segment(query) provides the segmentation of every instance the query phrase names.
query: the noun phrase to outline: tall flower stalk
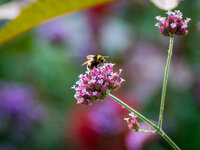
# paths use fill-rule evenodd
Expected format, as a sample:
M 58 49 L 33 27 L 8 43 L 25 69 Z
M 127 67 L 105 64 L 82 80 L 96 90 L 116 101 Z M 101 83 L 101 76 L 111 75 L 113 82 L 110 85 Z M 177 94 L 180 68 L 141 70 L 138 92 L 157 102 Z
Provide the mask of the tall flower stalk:
M 162 127 L 163 117 L 164 107 L 165 101 L 166 91 L 168 76 L 170 64 L 172 55 L 172 51 L 173 45 L 174 35 L 171 35 L 170 37 L 169 46 L 168 55 L 166 64 L 164 77 L 162 91 L 161 102 L 160 107 L 160 111 L 158 125 L 159 129 L 163 128 Z
M 164 78 L 163 83 L 161 100 L 159 117 L 158 126 L 160 130 L 162 128 L 163 116 L 165 101 L 166 91 L 168 76 L 169 70 L 172 54 L 173 44 L 174 36 L 176 35 L 180 35 L 184 36 L 188 34 L 188 30 L 186 29 L 190 20 L 192 19 L 188 18 L 187 18 L 184 20 L 183 21 L 182 14 L 179 10 L 173 12 L 169 11 L 167 12 L 168 16 L 167 21 L 165 17 L 164 17 L 157 16 L 156 19 L 157 19 L 159 23 L 156 23 L 155 26 L 157 26 L 160 30 L 161 33 L 165 36 L 169 36 L 170 38 L 169 44 L 168 55 L 165 70 Z
M 166 13 L 168 14 L 168 18 L 157 16 L 156 19 L 160 22 L 155 25 L 159 28 L 161 33 L 165 36 L 169 36 L 170 37 L 168 54 L 165 71 L 163 83 L 160 110 L 158 125 L 155 124 L 140 113 L 110 93 L 111 90 L 115 90 L 120 87 L 124 80 L 125 79 L 120 78 L 122 70 L 121 69 L 117 72 L 114 72 L 113 68 L 114 64 L 110 63 L 106 63 L 102 66 L 100 65 L 90 71 L 86 71 L 86 73 L 79 76 L 79 80 L 75 83 L 77 84 L 72 87 L 76 92 L 75 97 L 78 104 L 84 104 L 86 105 L 91 104 L 101 99 L 105 99 L 106 96 L 111 98 L 131 112 L 129 115 L 130 117 L 124 119 L 128 125 L 129 129 L 136 131 L 134 132 L 150 133 L 154 134 L 158 133 L 169 143 L 174 150 L 181 150 L 166 133 L 162 129 L 163 116 L 165 100 L 166 91 L 168 75 L 171 60 L 173 44 L 174 36 L 177 35 L 188 35 L 187 25 L 191 19 L 182 20 L 182 13 L 179 11 L 172 12 L 170 11 Z M 141 129 L 141 127 L 137 121 L 137 117 L 148 124 L 154 130 L 147 130 Z

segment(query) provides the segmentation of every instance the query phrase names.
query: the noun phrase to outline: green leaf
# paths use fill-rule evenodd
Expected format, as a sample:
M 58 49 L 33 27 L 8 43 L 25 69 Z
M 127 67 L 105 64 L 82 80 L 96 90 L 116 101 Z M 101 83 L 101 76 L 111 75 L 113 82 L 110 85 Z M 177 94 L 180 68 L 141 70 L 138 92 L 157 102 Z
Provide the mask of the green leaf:
M 30 5 L 23 10 L 22 11 L 19 16 L 9 23 L 4 27 L 0 30 L 0 45 L 1 45 L 6 42 L 29 30 L 35 27 L 39 24 L 48 19 L 61 15 L 79 10 L 86 8 L 88 8 L 106 3 L 111 2 L 117 0 L 37 0 L 36 2 Z

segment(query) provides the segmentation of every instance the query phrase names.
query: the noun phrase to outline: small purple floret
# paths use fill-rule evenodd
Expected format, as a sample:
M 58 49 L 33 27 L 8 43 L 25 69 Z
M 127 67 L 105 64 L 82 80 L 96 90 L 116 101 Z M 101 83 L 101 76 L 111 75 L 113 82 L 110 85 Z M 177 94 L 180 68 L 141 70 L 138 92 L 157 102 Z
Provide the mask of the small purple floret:
M 187 18 L 184 20 L 183 21 L 182 14 L 178 9 L 178 11 L 174 11 L 174 12 L 169 11 L 167 12 L 168 16 L 167 21 L 165 17 L 157 16 L 156 19 L 160 23 L 156 23 L 155 26 L 157 26 L 160 30 L 161 33 L 165 36 L 182 35 L 184 36 L 188 34 L 188 30 L 186 29 L 190 20 L 192 19 L 188 18 Z
M 100 99 L 104 99 L 108 90 L 114 90 L 120 87 L 121 83 L 125 80 L 121 78 L 120 77 L 122 71 L 120 68 L 119 72 L 113 72 L 113 68 L 114 64 L 110 63 L 106 63 L 102 66 L 100 66 L 91 70 L 92 71 L 85 71 L 87 72 L 83 75 L 84 74 L 79 75 L 79 79 L 76 83 L 78 86 L 75 85 L 71 88 L 76 90 L 76 93 L 74 97 L 77 99 L 77 103 L 80 104 L 90 104 Z

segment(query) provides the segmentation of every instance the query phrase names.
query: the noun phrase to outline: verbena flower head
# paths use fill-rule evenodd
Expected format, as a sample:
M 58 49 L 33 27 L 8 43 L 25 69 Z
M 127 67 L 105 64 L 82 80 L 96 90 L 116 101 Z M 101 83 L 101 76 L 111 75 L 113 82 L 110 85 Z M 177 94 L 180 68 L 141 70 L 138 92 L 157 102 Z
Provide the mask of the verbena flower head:
M 121 78 L 120 77 L 122 71 L 123 70 L 119 69 L 119 72 L 113 72 L 113 68 L 114 64 L 110 63 L 106 63 L 102 66 L 100 66 L 96 68 L 94 68 L 90 71 L 86 71 L 86 73 L 84 74 L 79 75 L 79 80 L 75 83 L 78 85 L 74 85 L 72 88 L 76 90 L 76 93 L 74 97 L 77 99 L 77 103 L 80 104 L 90 104 L 100 99 L 104 99 L 108 90 L 115 90 L 120 87 L 121 83 L 125 80 Z
M 127 123 L 128 124 L 128 128 L 136 131 L 139 131 L 140 126 L 136 119 L 137 117 L 134 113 L 131 112 L 130 114 L 129 112 L 129 116 L 131 117 L 125 118 L 124 119 Z
M 169 11 L 167 12 L 168 16 L 167 21 L 165 17 L 157 16 L 156 18 L 159 22 L 160 23 L 156 23 L 155 26 L 157 26 L 160 30 L 161 33 L 165 36 L 178 35 L 182 35 L 184 36 L 188 34 L 188 30 L 186 29 L 190 20 L 192 19 L 188 18 L 185 18 L 187 19 L 183 20 L 182 15 L 182 13 L 178 10 L 173 12 L 171 11 Z

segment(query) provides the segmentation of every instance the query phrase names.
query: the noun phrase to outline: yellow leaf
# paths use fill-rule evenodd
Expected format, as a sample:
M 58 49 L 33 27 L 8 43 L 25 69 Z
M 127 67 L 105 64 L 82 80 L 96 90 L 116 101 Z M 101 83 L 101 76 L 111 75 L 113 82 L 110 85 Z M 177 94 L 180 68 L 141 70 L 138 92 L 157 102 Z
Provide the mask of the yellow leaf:
M 42 22 L 57 16 L 62 15 L 68 13 L 86 8 L 88 8 L 106 3 L 111 2 L 117 0 L 38 0 L 34 3 L 33 3 L 24 9 L 22 11 L 19 16 L 10 22 L 4 27 L 0 30 L 0 45 L 1 45 L 6 42 L 29 30 L 35 27 Z

